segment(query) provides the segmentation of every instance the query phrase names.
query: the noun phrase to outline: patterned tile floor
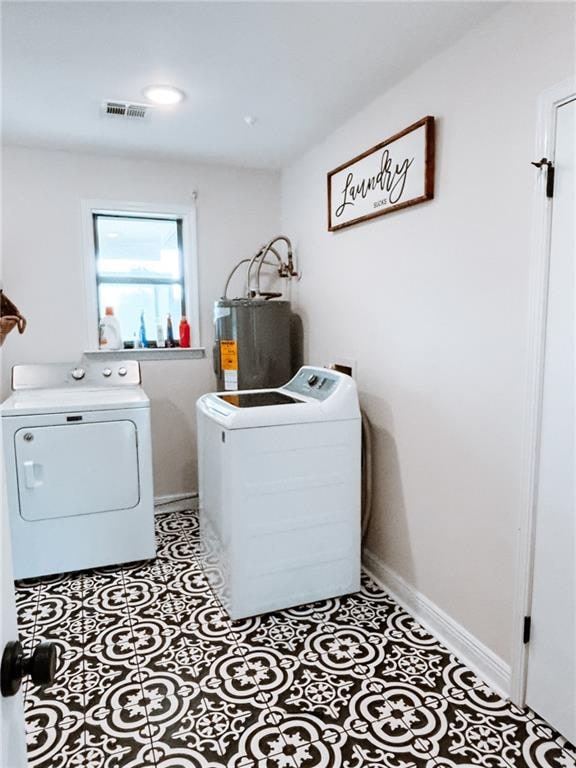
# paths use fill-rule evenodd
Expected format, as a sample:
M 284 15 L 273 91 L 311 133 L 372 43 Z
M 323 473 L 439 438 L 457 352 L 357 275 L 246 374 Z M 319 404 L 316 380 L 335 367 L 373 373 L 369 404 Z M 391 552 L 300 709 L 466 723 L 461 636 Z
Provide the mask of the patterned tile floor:
M 153 561 L 17 583 L 17 597 L 21 635 L 29 652 L 39 640 L 52 639 L 59 647 L 59 668 L 55 684 L 43 690 L 27 684 L 25 698 L 30 765 L 34 768 L 325 768 L 469 768 L 576 767 L 576 751 L 534 713 L 521 711 L 497 695 L 365 576 L 360 593 L 231 624 L 210 587 L 198 559 L 198 524 L 195 512 L 171 512 L 157 517 L 158 557 Z

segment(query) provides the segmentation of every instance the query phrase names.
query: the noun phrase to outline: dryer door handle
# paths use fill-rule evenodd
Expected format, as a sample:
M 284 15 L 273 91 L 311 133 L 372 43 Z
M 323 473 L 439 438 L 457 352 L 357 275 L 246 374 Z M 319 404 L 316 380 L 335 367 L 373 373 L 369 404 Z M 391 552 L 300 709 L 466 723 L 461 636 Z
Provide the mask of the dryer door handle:
M 43 485 L 43 481 L 38 479 L 36 475 L 36 467 L 42 466 L 33 461 L 29 460 L 23 462 L 24 470 L 25 484 L 26 488 L 30 489 L 34 489 L 39 487 Z

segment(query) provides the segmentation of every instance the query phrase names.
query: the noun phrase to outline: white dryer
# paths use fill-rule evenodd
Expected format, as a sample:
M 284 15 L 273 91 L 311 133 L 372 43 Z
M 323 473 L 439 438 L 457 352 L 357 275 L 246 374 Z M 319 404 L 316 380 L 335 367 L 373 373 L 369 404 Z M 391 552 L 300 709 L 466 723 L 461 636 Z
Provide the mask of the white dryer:
M 214 393 L 202 396 L 197 403 L 201 544 L 209 576 L 232 620 L 357 591 L 360 587 L 361 534 L 360 511 L 361 457 L 361 419 L 355 382 L 348 376 L 321 368 L 303 367 L 289 383 L 277 389 Z
M 107 363 L 91 363 L 76 367 L 64 364 L 14 366 L 12 373 L 12 394 L 1 406 L 4 451 L 15 578 L 25 578 L 151 558 L 155 556 L 154 517 L 149 400 L 140 385 L 140 370 L 137 361 Z

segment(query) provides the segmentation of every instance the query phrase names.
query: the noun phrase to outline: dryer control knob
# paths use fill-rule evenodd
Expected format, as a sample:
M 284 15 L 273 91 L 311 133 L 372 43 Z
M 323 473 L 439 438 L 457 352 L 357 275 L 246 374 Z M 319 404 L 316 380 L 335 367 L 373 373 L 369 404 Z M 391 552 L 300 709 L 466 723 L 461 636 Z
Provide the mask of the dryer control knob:
M 317 382 L 318 380 L 318 376 L 315 374 L 313 374 L 308 377 L 307 381 L 310 386 L 314 386 Z
M 127 369 L 124 367 L 120 367 L 118 370 L 118 375 L 122 377 L 126 376 L 127 374 Z
M 112 373 L 112 369 L 108 368 L 105 368 L 102 372 L 104 377 L 110 377 Z
M 80 380 L 84 378 L 86 374 L 86 371 L 82 368 L 76 368 L 71 371 L 71 373 L 72 377 L 76 380 Z

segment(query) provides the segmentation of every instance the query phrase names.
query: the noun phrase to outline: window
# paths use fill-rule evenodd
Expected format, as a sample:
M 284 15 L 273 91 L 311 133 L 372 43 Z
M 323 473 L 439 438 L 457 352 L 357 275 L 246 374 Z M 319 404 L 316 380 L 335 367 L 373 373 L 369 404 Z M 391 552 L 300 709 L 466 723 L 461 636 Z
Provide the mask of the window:
M 146 347 L 157 347 L 166 337 L 167 317 L 171 316 L 176 347 L 179 339 L 178 329 L 181 317 L 186 316 L 191 327 L 193 344 L 197 346 L 197 300 L 192 307 L 189 281 L 191 260 L 190 247 L 190 211 L 172 212 L 153 206 L 146 208 L 132 206 L 127 210 L 88 207 L 91 231 L 91 292 L 95 297 L 94 326 L 91 330 L 91 348 L 98 347 L 98 327 L 109 306 L 118 321 L 125 349 L 140 346 L 142 318 L 144 323 Z

